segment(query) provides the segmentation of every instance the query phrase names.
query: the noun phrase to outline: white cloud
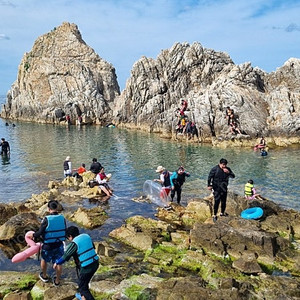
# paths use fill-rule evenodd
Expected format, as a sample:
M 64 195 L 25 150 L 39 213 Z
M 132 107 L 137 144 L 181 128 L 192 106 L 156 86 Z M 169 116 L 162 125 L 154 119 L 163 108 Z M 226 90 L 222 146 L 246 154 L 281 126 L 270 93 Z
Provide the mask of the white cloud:
M 17 73 L 17 68 L 24 53 L 30 50 L 38 36 L 50 31 L 65 21 L 77 24 L 83 38 L 101 57 L 114 65 L 122 90 L 125 86 L 125 81 L 130 75 L 130 71 L 134 63 L 143 55 L 156 58 L 161 49 L 169 48 L 176 42 L 199 42 L 205 47 L 226 52 L 230 55 L 235 63 L 242 63 L 250 60 L 254 66 L 258 66 L 267 71 L 273 71 L 291 57 L 299 57 L 300 49 L 299 16 L 300 12 L 299 0 L 283 0 L 213 0 L 142 0 L 138 1 L 128 0 L 116 0 L 112 1 L 96 0 L 50 0 L 46 1 L 32 0 L 24 0 L 6 1 L 0 0 L 0 29 L 3 33 L 0 51 L 0 75 L 3 79 L 0 88 L 0 94 L 5 93 L 13 82 Z M 10 37 L 10 40 L 3 42 L 3 37 Z M 13 77 L 3 75 L 14 73 Z M 7 66 L 7 58 L 10 63 Z

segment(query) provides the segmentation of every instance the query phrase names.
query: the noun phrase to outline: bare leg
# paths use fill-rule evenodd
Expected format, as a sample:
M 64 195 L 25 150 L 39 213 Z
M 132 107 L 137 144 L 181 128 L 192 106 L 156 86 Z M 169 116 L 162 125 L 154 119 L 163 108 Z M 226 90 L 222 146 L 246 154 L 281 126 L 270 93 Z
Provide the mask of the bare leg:
M 41 265 L 40 263 L 42 272 L 43 279 L 44 278 L 48 277 L 47 276 L 47 262 L 43 259 L 41 259 Z
M 56 270 L 56 284 L 59 284 L 62 272 L 62 265 L 57 265 Z
M 107 196 L 111 196 L 110 192 L 103 186 L 100 186 L 100 188 Z

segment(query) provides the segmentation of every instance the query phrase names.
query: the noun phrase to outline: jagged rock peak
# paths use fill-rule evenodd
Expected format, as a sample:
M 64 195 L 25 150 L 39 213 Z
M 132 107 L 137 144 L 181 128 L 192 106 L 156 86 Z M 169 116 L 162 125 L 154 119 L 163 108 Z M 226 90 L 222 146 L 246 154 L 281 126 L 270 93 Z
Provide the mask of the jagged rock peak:
M 131 76 L 127 81 L 126 87 L 121 96 L 123 101 L 116 103 L 114 112 L 115 122 L 123 126 L 165 133 L 175 132 L 176 125 L 178 121 L 175 112 L 180 105 L 181 99 L 186 99 L 188 103 L 187 117 L 198 125 L 203 139 L 214 137 L 221 139 L 231 139 L 233 136 L 225 118 L 225 109 L 229 105 L 234 111 L 241 138 L 247 139 L 261 135 L 286 136 L 291 136 L 299 135 L 300 121 L 299 95 L 300 83 L 300 69 L 299 60 L 293 58 L 289 60 L 275 72 L 269 74 L 258 68 L 253 68 L 249 61 L 235 66 L 228 54 L 204 48 L 197 41 L 191 45 L 187 43 L 175 43 L 170 49 L 162 50 L 156 59 L 143 57 L 133 65 Z
M 36 40 L 31 51 L 25 54 L 19 67 L 17 80 L 13 85 L 7 96 L 7 102 L 4 106 L 1 113 L 1 117 L 52 123 L 63 121 L 66 115 L 70 115 L 72 124 L 80 115 L 85 123 L 100 123 L 106 119 L 110 111 L 110 104 L 120 92 L 114 67 L 96 54 L 94 50 L 85 43 L 76 25 L 65 22 L 60 26 L 43 35 Z

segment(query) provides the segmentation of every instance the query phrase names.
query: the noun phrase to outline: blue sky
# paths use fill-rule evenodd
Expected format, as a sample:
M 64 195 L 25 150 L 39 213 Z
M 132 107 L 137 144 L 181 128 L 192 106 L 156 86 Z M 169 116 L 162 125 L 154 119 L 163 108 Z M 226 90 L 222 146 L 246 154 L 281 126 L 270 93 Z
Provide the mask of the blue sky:
M 48 32 L 66 21 L 77 25 L 85 42 L 97 52 L 99 56 L 109 62 L 115 67 L 121 89 L 123 90 L 133 64 L 142 56 L 156 58 L 162 49 L 168 49 L 176 42 L 201 43 L 203 47 L 225 52 L 229 54 L 234 63 L 238 64 L 250 61 L 254 67 L 257 66 L 268 72 L 274 71 L 291 57 L 300 58 L 300 0 L 143 0 L 49 0 L 45 1 L 37 0 L 0 0 L 0 95 L 6 94 L 12 83 L 16 80 L 18 67 L 25 52 L 30 51 L 37 37 Z

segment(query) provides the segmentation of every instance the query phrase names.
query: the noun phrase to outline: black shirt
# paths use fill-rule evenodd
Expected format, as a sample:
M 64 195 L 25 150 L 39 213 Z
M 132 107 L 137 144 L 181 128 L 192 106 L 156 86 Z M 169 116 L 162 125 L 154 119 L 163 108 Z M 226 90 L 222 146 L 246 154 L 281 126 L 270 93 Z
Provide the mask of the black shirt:
M 90 171 L 95 174 L 98 174 L 102 168 L 102 165 L 98 162 L 93 162 L 90 167 Z
M 221 166 L 217 165 L 216 166 L 212 168 L 209 174 L 208 179 L 208 186 L 212 186 L 214 190 L 225 189 L 227 190 L 228 182 L 230 177 L 235 179 L 235 175 L 230 168 L 226 167 L 228 169 L 229 173 L 225 173 L 220 167 Z

